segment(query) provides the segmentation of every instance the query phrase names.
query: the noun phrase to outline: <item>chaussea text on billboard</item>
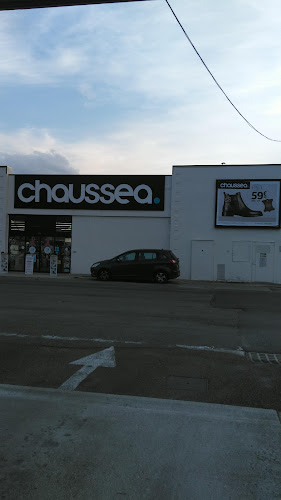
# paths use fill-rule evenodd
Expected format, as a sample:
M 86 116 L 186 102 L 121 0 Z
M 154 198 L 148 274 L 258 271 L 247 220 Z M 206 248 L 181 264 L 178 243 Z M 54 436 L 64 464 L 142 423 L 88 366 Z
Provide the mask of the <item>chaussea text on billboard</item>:
M 164 211 L 165 176 L 157 176 L 151 175 L 145 176 L 133 175 L 125 176 L 121 175 L 105 176 L 100 175 L 94 176 L 77 175 L 73 176 L 45 175 L 15 175 L 15 182 L 14 208 L 41 209 L 113 210 Z

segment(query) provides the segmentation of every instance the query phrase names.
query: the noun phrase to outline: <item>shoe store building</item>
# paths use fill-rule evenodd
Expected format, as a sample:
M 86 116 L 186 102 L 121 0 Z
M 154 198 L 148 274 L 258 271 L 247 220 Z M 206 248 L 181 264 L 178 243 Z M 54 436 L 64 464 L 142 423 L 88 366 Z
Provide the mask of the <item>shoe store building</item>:
M 32 254 L 34 272 L 50 273 L 50 257 L 57 254 L 58 273 L 89 274 L 90 265 L 95 261 L 108 258 L 134 248 L 170 248 L 180 259 L 181 279 L 251 282 L 281 282 L 280 184 L 281 180 L 281 165 L 198 165 L 193 166 L 174 166 L 172 176 L 134 175 L 77 176 L 65 175 L 14 175 L 10 167 L 0 167 L 0 252 L 8 264 L 8 271 L 24 272 L 26 255 Z
M 8 271 L 25 272 L 26 254 L 33 255 L 33 273 L 50 273 L 51 255 L 57 255 L 57 273 L 89 274 L 91 264 L 98 260 L 110 258 L 130 249 L 145 247 L 169 248 L 171 193 L 171 177 L 139 175 L 124 176 L 120 175 L 107 176 L 59 175 L 13 175 L 10 167 L 0 167 L 0 251 L 8 254 Z

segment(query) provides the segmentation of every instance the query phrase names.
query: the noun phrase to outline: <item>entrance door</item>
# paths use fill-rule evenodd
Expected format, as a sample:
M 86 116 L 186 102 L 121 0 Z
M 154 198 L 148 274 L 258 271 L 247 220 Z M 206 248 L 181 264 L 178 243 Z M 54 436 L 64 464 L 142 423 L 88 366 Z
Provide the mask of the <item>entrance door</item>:
M 253 253 L 254 251 L 253 260 L 254 265 L 253 268 L 253 281 L 262 282 L 274 282 L 274 254 L 275 246 L 274 242 L 253 242 Z
M 54 252 L 54 239 L 51 237 L 41 237 L 40 254 L 40 272 L 50 273 L 50 257 Z
M 212 281 L 214 278 L 214 242 L 211 240 L 193 240 L 192 243 L 191 266 L 191 280 L 205 280 Z
M 54 252 L 57 256 L 58 257 L 57 266 L 58 273 L 70 273 L 71 249 L 71 238 L 66 238 L 62 236 L 63 237 L 56 237 L 55 239 Z
M 70 273 L 71 243 L 71 238 L 46 236 L 32 236 L 30 237 L 26 237 L 26 253 L 33 254 L 34 264 L 34 272 L 49 273 L 50 271 L 50 256 L 55 253 L 58 257 L 58 272 L 66 273 Z

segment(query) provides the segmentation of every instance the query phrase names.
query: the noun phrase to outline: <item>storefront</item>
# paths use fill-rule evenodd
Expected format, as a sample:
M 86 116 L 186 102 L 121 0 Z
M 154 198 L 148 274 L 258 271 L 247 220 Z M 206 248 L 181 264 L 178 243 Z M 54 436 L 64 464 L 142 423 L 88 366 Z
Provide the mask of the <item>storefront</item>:
M 0 167 L 0 251 L 8 254 L 8 271 L 24 271 L 25 255 L 33 255 L 34 272 L 49 272 L 51 256 L 57 255 L 58 273 L 88 274 L 92 263 L 137 248 L 170 248 L 180 259 L 181 279 L 281 283 L 280 187 L 281 183 L 281 165 L 199 165 L 193 166 L 174 166 L 172 176 L 151 175 L 109 176 L 13 175 L 9 167 Z
M 2 199 L 0 203 L 0 245 L 1 251 L 8 254 L 8 271 L 25 272 L 26 255 L 32 255 L 34 273 L 49 273 L 52 256 L 57 256 L 57 273 L 89 274 L 91 264 L 97 260 L 109 258 L 130 249 L 145 247 L 157 247 L 168 248 L 170 235 L 171 176 L 117 176 L 22 175 L 13 175 L 10 168 L 0 167 L 0 195 Z M 3 230 L 1 234 L 1 221 Z

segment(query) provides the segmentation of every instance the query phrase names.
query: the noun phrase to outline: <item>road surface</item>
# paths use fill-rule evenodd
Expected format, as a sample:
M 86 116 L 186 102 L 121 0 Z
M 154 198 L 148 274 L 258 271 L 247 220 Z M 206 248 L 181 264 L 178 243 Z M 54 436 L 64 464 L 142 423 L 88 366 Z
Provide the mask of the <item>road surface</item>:
M 162 285 L 147 283 L 114 282 L 102 283 L 87 277 L 73 277 L 61 278 L 13 276 L 0 276 L 0 383 L 40 387 L 58 388 L 81 368 L 72 362 L 113 346 L 116 360 L 115 368 L 100 366 L 83 379 L 76 389 L 83 391 L 222 403 L 275 409 L 280 410 L 281 378 L 281 365 L 277 363 L 254 363 L 249 360 L 247 352 L 281 354 L 280 319 L 281 288 L 277 286 L 267 286 L 234 284 L 191 283 L 178 280 Z

